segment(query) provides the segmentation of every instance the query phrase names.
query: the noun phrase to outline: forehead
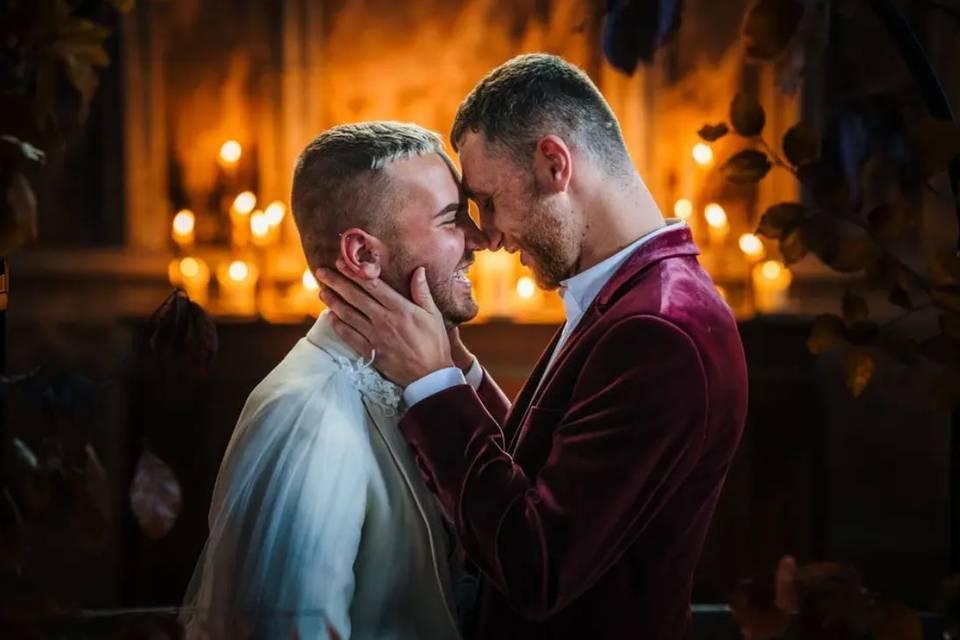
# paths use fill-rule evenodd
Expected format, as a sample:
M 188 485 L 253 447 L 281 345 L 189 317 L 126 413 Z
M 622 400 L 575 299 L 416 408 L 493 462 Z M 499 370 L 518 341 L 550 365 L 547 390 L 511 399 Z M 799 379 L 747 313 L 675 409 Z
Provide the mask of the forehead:
M 489 194 L 499 182 L 499 177 L 507 177 L 513 169 L 502 153 L 496 153 L 482 133 L 468 131 L 464 136 L 459 147 L 459 156 L 463 173 L 463 185 L 472 193 Z
M 415 202 L 419 205 L 437 205 L 442 208 L 448 204 L 459 200 L 460 186 L 457 177 L 444 159 L 436 152 L 391 163 L 385 170 L 392 183 L 398 190 L 402 202 Z

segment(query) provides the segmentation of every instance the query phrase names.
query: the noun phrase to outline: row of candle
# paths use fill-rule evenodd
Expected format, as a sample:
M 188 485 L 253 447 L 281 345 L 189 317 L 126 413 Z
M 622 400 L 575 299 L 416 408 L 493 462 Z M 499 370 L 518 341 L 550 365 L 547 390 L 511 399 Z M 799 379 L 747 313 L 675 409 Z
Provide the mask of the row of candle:
M 231 244 L 236 248 L 241 248 L 250 243 L 258 247 L 266 247 L 278 240 L 281 225 L 286 214 L 286 206 L 280 200 L 269 204 L 263 211 L 255 209 L 257 197 L 252 192 L 246 191 L 237 195 L 233 202 L 230 212 L 231 226 Z M 183 209 L 175 215 L 172 224 L 172 239 L 184 251 L 192 248 L 196 239 L 196 221 L 194 213 L 188 209 Z
M 218 288 L 217 311 L 231 315 L 253 315 L 257 309 L 257 286 L 260 275 L 259 270 L 255 264 L 246 260 L 237 259 L 217 265 L 216 280 Z M 172 260 L 168 268 L 168 276 L 171 284 L 183 288 L 191 299 L 204 306 L 208 305 L 211 276 L 211 269 L 201 257 L 187 256 Z M 317 295 L 319 287 L 308 267 L 305 269 L 299 282 L 292 284 L 293 294 L 304 309 L 313 309 L 318 299 Z

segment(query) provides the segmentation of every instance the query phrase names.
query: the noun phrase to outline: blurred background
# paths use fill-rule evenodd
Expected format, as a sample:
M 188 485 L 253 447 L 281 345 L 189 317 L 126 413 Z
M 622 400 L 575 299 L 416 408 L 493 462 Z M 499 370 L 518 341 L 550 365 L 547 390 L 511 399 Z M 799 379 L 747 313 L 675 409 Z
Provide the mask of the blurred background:
M 747 431 L 723 494 L 697 577 L 694 602 L 723 603 L 742 577 L 770 571 L 784 554 L 853 564 L 872 590 L 928 610 L 951 568 L 951 410 L 960 394 L 956 381 L 893 354 L 875 336 L 894 326 L 913 336 L 953 326 L 954 298 L 912 303 L 875 284 L 876 264 L 891 247 L 904 250 L 904 264 L 928 265 L 928 257 L 956 251 L 957 222 L 945 160 L 898 196 L 897 205 L 874 215 L 873 195 L 907 183 L 884 163 L 868 163 L 875 149 L 890 151 L 925 109 L 922 88 L 898 41 L 868 2 L 767 2 L 687 0 L 678 19 L 656 22 L 653 51 L 628 74 L 610 26 L 607 3 L 576 0 L 276 0 L 138 0 L 134 3 L 46 2 L 54 25 L 62 10 L 101 26 L 92 87 L 82 67 L 84 38 L 51 82 L 80 94 L 70 105 L 86 118 L 59 116 L 30 142 L 48 152 L 44 167 L 23 169 L 36 196 L 36 234 L 8 255 L 10 292 L 6 320 L 7 387 L 33 390 L 8 400 L 6 430 L 42 465 L 51 435 L 37 421 L 51 421 L 97 451 L 105 514 L 92 543 L 31 533 L 16 566 L 62 606 L 91 609 L 179 604 L 205 538 L 210 492 L 226 444 L 247 394 L 301 337 L 321 309 L 288 208 L 293 161 L 315 134 L 332 125 L 370 119 L 410 120 L 446 135 L 460 101 L 489 70 L 520 52 L 556 52 L 588 72 L 619 118 L 632 158 L 665 215 L 686 219 L 702 252 L 702 261 L 737 316 L 748 357 L 751 397 Z M 516 255 L 479 253 L 471 274 L 482 314 L 461 333 L 510 396 L 515 394 L 563 316 L 558 295 L 538 289 Z M 130 364 L 152 326 L 152 314 L 176 285 L 207 310 L 217 328 L 219 349 L 208 370 L 194 375 L 145 375 Z M 917 36 L 949 102 L 960 101 L 960 9 L 948 2 L 888 2 Z M 870 260 L 842 260 L 858 251 L 831 237 L 816 244 L 813 224 L 791 238 L 790 209 L 765 217 L 777 203 L 794 203 L 817 221 L 817 197 L 851 176 L 862 194 L 843 183 L 845 201 L 885 243 L 870 244 Z M 747 15 L 759 5 L 797 7 L 795 19 L 757 36 Z M 765 167 L 729 163 L 747 145 L 769 159 Z M 804 171 L 818 156 L 836 161 L 820 165 L 812 195 Z M 944 340 L 926 350 L 951 355 L 957 333 L 943 329 Z M 926 290 L 919 281 L 892 285 L 908 295 Z M 730 121 L 729 134 L 700 128 Z M 914 155 L 894 168 L 918 166 Z M 660 2 L 661 19 L 676 4 Z M 947 143 L 949 131 L 927 143 Z

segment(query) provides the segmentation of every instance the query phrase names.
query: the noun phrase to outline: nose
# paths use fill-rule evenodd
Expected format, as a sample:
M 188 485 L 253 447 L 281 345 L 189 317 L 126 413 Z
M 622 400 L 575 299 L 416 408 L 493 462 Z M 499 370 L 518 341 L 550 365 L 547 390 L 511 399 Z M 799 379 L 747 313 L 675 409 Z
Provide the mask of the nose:
M 489 249 L 491 243 L 488 234 L 481 230 L 471 219 L 467 218 L 464 225 L 465 247 L 471 251 L 477 251 Z

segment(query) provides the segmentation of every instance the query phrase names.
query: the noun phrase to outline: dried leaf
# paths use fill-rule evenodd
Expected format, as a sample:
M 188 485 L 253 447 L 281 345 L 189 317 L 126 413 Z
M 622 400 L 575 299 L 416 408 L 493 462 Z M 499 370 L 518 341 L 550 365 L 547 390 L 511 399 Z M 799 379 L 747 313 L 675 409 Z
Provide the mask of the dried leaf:
M 844 273 L 855 272 L 866 268 L 874 263 L 880 256 L 880 251 L 864 228 L 849 221 L 820 214 L 806 220 L 803 227 L 808 248 L 825 264 L 835 270 Z
M 131 508 L 141 528 L 147 537 L 155 540 L 163 537 L 174 527 L 182 505 L 180 484 L 171 468 L 159 458 L 148 450 L 144 450 L 140 457 L 130 491 Z
M 779 248 L 786 266 L 790 266 L 802 260 L 808 253 L 803 230 L 802 228 L 796 228 L 783 237 L 780 242 Z
M 931 118 L 925 118 L 917 123 L 910 131 L 910 142 L 914 157 L 914 161 L 922 179 L 927 179 L 946 169 L 951 160 L 960 156 L 960 125 L 950 121 Z
M 769 207 L 763 214 L 756 232 L 759 235 L 774 239 L 782 238 L 802 223 L 807 214 L 807 209 L 800 203 L 784 202 Z
M 747 94 L 737 93 L 732 101 L 730 109 L 730 121 L 735 131 L 739 134 L 746 137 L 753 137 L 761 134 L 765 124 L 765 111 L 755 97 Z
M 765 153 L 752 149 L 746 149 L 737 153 L 726 161 L 719 169 L 729 182 L 739 184 L 756 183 L 768 173 L 772 166 Z
M 783 138 L 782 145 L 787 160 L 796 167 L 815 160 L 819 154 L 819 138 L 815 130 L 809 125 L 803 122 L 799 122 L 788 130 Z
M 797 170 L 798 177 L 804 187 L 808 190 L 814 201 L 822 207 L 830 211 L 842 211 L 847 208 L 850 201 L 850 193 L 849 186 L 843 171 L 822 160 L 822 158 L 799 166 Z
M 6 255 L 18 246 L 35 240 L 37 236 L 37 203 L 32 187 L 22 173 L 13 173 L 6 187 L 6 196 L 4 206 L 0 207 L 0 255 Z
M 758 0 L 747 12 L 742 35 L 748 57 L 760 60 L 773 60 L 785 51 L 796 33 L 804 13 L 803 4 L 798 0 Z
M 833 314 L 824 314 L 817 317 L 812 325 L 811 332 L 806 344 L 809 351 L 814 355 L 821 355 L 839 346 L 846 344 L 846 326 L 842 318 Z
M 608 0 L 607 5 L 608 9 L 603 28 L 603 50 L 611 65 L 628 74 L 633 73 L 639 61 L 652 62 L 654 54 L 658 49 L 671 39 L 679 27 L 681 15 L 682 3 L 678 0 L 655 0 L 643 2 L 634 2 L 627 0 Z
M 181 290 L 177 288 L 161 305 L 154 314 L 151 320 L 153 331 L 148 342 L 148 350 L 159 365 L 177 369 L 185 368 L 190 372 L 204 374 L 208 372 L 218 349 L 218 337 L 215 325 L 203 308 L 193 301 Z
M 725 136 L 730 131 L 726 123 L 721 122 L 713 125 L 707 124 L 703 125 L 697 134 L 704 140 L 708 142 L 713 142 Z
M 868 350 L 862 349 L 850 349 L 847 353 L 845 361 L 845 381 L 854 398 L 859 398 L 869 383 L 875 371 L 876 365 L 874 357 Z
M 848 290 L 843 297 L 843 317 L 848 324 L 865 321 L 868 319 L 869 311 L 866 300 L 862 297 Z

